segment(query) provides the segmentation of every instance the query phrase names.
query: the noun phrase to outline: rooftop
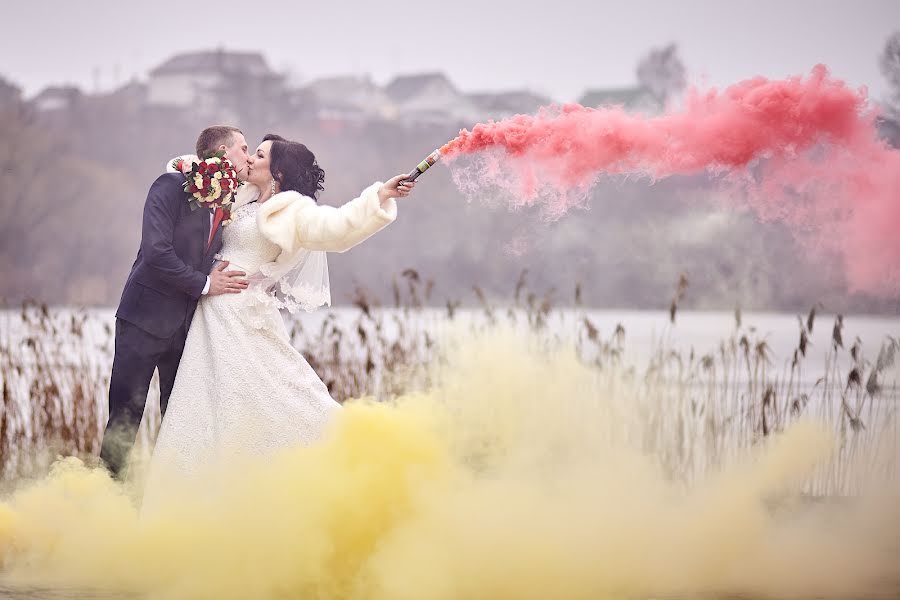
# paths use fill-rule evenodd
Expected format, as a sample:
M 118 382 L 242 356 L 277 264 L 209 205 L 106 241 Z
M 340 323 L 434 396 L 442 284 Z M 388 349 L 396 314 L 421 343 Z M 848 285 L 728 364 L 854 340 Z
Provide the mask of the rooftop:
M 205 71 L 214 71 L 245 74 L 261 76 L 272 74 L 262 54 L 258 52 L 239 52 L 220 50 L 183 53 L 174 56 L 150 72 L 151 76 L 172 74 L 195 73 Z
M 456 88 L 448 78 L 441 72 L 426 73 L 411 75 L 399 76 L 389 83 L 385 89 L 389 97 L 396 101 L 404 100 L 414 96 L 420 93 L 429 86 L 436 84 L 441 85 L 452 91 L 457 92 Z

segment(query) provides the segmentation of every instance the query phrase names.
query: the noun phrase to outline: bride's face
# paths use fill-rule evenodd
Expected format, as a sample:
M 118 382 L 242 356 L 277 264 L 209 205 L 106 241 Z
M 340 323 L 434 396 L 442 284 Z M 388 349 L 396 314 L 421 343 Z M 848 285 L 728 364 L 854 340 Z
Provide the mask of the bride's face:
M 255 185 L 261 189 L 269 185 L 272 179 L 272 175 L 270 169 L 270 156 L 272 141 L 268 140 L 261 143 L 258 147 L 254 156 L 253 156 L 248 178 L 248 182 Z

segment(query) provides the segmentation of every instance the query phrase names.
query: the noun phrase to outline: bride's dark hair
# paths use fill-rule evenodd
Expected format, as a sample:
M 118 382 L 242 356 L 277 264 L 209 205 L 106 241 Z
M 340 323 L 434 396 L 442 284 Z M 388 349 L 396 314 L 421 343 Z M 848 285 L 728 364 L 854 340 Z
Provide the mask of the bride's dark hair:
M 263 141 L 271 141 L 272 145 L 270 153 L 270 171 L 280 186 L 281 191 L 293 190 L 312 198 L 316 199 L 319 191 L 324 190 L 325 171 L 318 166 L 314 154 L 303 144 L 287 140 L 281 136 L 274 134 L 268 134 L 264 136 Z

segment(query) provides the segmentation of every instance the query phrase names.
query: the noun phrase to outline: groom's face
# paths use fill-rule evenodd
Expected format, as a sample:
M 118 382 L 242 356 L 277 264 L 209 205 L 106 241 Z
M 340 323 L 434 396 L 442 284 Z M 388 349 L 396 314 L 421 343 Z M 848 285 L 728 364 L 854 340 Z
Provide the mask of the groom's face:
M 239 132 L 234 132 L 231 146 L 225 148 L 225 156 L 234 166 L 237 172 L 238 179 L 242 181 L 246 181 L 248 174 L 248 167 L 251 161 L 248 151 L 248 146 L 243 134 Z

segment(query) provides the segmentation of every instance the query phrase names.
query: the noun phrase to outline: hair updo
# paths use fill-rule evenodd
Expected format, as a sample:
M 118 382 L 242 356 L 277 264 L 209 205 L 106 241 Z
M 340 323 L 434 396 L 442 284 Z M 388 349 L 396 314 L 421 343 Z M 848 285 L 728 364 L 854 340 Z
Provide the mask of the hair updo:
M 281 191 L 295 190 L 305 196 L 316 199 L 320 191 L 324 190 L 325 171 L 318 166 L 314 154 L 303 144 L 287 140 L 277 134 L 266 134 L 262 141 L 272 141 L 270 156 L 270 170 L 274 179 L 279 183 Z

